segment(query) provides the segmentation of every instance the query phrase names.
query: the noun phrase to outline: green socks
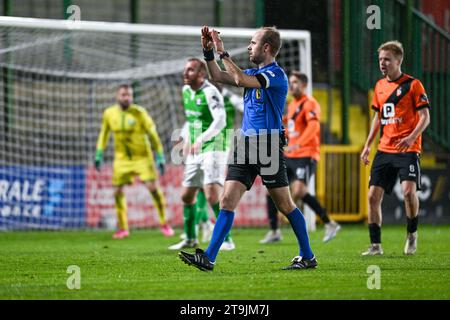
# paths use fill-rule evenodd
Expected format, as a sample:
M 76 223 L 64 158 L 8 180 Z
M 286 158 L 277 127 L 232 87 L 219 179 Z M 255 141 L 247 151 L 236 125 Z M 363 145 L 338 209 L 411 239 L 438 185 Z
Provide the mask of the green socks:
M 200 222 L 206 222 L 209 220 L 208 211 L 208 207 L 206 198 L 203 190 L 199 190 L 197 194 L 197 200 L 196 204 L 197 208 L 196 225 Z
M 186 234 L 188 240 L 194 240 L 197 238 L 196 231 L 196 223 L 195 225 L 196 217 L 196 205 L 186 205 L 185 203 L 184 208 L 184 231 Z

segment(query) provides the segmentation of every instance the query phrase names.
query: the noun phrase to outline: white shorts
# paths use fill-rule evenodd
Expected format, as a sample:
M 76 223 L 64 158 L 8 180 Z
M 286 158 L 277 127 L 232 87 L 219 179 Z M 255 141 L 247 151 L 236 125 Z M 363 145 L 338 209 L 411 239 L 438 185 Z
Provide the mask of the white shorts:
M 184 176 L 182 185 L 185 187 L 203 187 L 203 185 L 212 184 L 218 184 L 223 186 L 225 179 L 228 151 L 210 151 L 212 152 L 207 152 L 196 155 L 190 155 L 187 157 L 184 171 Z

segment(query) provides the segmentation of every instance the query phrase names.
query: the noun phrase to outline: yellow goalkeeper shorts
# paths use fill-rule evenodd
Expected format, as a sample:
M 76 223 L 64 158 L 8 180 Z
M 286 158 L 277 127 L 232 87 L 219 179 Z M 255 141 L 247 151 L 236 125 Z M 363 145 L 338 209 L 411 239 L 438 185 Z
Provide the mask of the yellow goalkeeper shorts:
M 153 158 L 145 158 L 137 160 L 129 161 L 114 161 L 113 169 L 113 173 L 112 184 L 115 186 L 119 186 L 133 183 L 134 176 L 139 176 L 139 178 L 142 182 L 153 181 L 157 179 L 158 177 L 155 164 Z

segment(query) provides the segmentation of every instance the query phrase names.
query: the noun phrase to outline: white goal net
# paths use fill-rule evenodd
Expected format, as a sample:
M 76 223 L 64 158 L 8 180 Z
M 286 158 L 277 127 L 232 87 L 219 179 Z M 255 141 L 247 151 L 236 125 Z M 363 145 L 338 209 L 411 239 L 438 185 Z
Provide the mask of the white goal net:
M 0 17 L 0 171 L 0 229 L 46 229 L 115 227 L 115 212 L 111 181 L 112 171 L 113 143 L 109 142 L 105 155 L 105 164 L 98 174 L 93 167 L 96 142 L 100 127 L 103 109 L 113 104 L 117 86 L 124 83 L 133 84 L 136 103 L 146 108 L 154 120 L 165 149 L 168 164 L 167 173 L 159 179 L 167 200 L 169 222 L 176 225 L 182 224 L 181 182 L 183 168 L 170 163 L 171 133 L 184 124 L 184 117 L 181 96 L 182 72 L 186 59 L 192 57 L 202 58 L 200 39 L 200 27 L 173 26 L 35 19 L 10 17 Z M 305 31 L 281 30 L 283 46 L 277 61 L 287 71 L 298 69 L 311 76 L 310 34 Z M 136 183 L 125 189 L 128 205 L 129 222 L 132 227 L 145 227 L 157 225 L 158 218 L 150 196 L 142 184 Z M 258 183 L 244 198 L 238 210 L 237 225 L 260 225 L 266 222 L 265 191 Z M 227 49 L 241 68 L 255 67 L 250 65 L 246 48 L 255 29 L 219 28 Z

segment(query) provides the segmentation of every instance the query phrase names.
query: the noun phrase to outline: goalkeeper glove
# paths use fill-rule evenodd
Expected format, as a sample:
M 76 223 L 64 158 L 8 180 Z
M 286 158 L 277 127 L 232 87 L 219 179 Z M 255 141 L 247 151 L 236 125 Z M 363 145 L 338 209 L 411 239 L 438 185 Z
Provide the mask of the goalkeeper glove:
M 165 171 L 165 158 L 163 153 L 157 153 L 156 156 L 156 163 L 159 171 L 161 175 L 164 175 Z
M 101 163 L 102 165 L 103 154 L 103 150 L 97 150 L 95 156 L 95 167 L 97 171 L 100 171 Z

